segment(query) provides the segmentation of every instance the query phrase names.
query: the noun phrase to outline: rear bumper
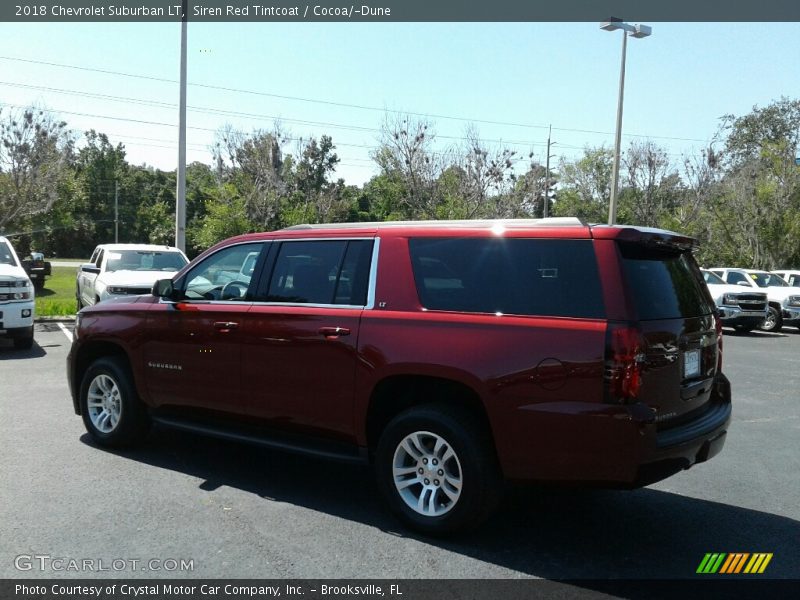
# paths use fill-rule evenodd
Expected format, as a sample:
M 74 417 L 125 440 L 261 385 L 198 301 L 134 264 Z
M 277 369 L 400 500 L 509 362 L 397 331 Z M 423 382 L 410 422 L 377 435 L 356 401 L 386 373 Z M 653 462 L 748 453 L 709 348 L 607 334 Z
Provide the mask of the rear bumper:
M 692 421 L 667 429 L 659 429 L 654 420 L 653 410 L 642 404 L 616 406 L 585 403 L 561 403 L 557 405 L 520 407 L 513 437 L 504 440 L 496 439 L 500 461 L 507 478 L 516 481 L 554 481 L 628 488 L 640 487 L 658 481 L 710 459 L 722 450 L 732 413 L 730 384 L 724 375 L 718 374 L 712 390 L 707 410 Z

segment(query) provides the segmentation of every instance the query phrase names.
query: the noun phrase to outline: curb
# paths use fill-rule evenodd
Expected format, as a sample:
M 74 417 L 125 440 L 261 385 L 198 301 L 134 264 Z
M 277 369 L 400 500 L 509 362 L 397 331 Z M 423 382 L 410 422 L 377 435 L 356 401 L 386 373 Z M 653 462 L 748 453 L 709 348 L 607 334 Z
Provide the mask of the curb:
M 65 322 L 74 322 L 77 315 L 62 315 L 60 316 L 47 316 L 35 317 L 34 320 L 35 323 L 42 323 Z

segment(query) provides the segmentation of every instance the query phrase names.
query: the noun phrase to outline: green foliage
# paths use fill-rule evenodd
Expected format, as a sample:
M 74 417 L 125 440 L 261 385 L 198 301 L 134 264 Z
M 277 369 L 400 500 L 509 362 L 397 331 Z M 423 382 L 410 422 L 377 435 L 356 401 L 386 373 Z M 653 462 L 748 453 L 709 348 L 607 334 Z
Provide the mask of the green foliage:
M 226 126 L 218 135 L 213 165 L 193 163 L 186 168 L 187 252 L 192 257 L 225 238 L 252 231 L 270 230 L 301 223 L 422 219 L 456 219 L 542 216 L 546 189 L 553 216 L 578 216 L 591 223 L 607 222 L 613 155 L 607 147 L 587 148 L 578 159 L 562 160 L 551 169 L 548 183 L 545 167 L 502 146 L 491 147 L 470 127 L 461 146 L 443 147 L 437 143 L 432 124 L 410 118 L 399 118 L 385 122 L 379 147 L 372 156 L 379 172 L 362 186 L 349 186 L 335 175 L 340 162 L 332 137 L 324 135 L 299 141 L 289 154 L 286 149 L 289 138 L 279 126 L 246 134 Z M 701 242 L 700 259 L 704 264 L 769 268 L 800 267 L 800 170 L 794 163 L 800 136 L 800 101 L 784 98 L 740 116 L 726 116 L 715 143 L 677 164 L 664 149 L 647 140 L 631 143 L 622 155 L 617 222 L 660 227 L 697 237 Z M 127 163 L 124 146 L 93 130 L 85 133 L 85 143 L 76 151 L 66 124 L 48 119 L 43 111 L 31 109 L 0 119 L 0 231 L 17 234 L 15 244 L 23 252 L 31 249 L 68 256 L 88 256 L 95 245 L 114 241 L 114 197 L 118 196 L 120 242 L 174 243 L 176 173 Z
M 230 184 L 226 184 L 215 192 L 214 196 L 207 201 L 205 215 L 192 230 L 193 245 L 200 247 L 207 248 L 226 238 L 254 231 L 254 225 L 248 217 L 246 204 L 243 198 L 238 196 L 235 187 Z
M 52 275 L 45 280 L 44 289 L 37 291 L 35 295 L 35 315 L 40 316 L 53 316 L 72 315 L 76 313 L 76 305 L 75 287 L 76 269 L 72 267 L 52 267 Z

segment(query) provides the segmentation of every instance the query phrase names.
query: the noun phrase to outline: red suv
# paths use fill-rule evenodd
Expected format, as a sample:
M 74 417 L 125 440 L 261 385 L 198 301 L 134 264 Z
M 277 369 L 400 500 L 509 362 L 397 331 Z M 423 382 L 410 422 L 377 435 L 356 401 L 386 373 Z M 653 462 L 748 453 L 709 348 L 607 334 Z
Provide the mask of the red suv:
M 152 422 L 201 433 L 338 459 L 372 463 L 389 506 L 405 524 L 428 533 L 450 532 L 479 524 L 497 502 L 505 480 L 575 482 L 625 487 L 646 485 L 713 457 L 722 448 L 731 414 L 730 386 L 721 371 L 722 345 L 720 320 L 691 252 L 695 240 L 671 232 L 631 227 L 589 226 L 575 219 L 364 223 L 304 226 L 228 239 L 205 252 L 171 279 L 157 282 L 151 295 L 117 298 L 80 311 L 67 369 L 75 409 L 98 444 L 117 447 L 142 440 Z

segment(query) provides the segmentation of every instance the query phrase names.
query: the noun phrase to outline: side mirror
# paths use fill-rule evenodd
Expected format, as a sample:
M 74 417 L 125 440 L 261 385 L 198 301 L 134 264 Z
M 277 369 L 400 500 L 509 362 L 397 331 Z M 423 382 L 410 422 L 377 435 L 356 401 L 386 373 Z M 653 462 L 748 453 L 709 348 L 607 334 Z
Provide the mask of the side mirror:
M 162 279 L 156 281 L 152 287 L 151 294 L 157 297 L 167 300 L 176 301 L 177 291 L 174 287 L 172 279 Z
M 80 266 L 80 271 L 90 273 L 100 274 L 100 269 L 93 263 L 85 263 Z

